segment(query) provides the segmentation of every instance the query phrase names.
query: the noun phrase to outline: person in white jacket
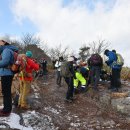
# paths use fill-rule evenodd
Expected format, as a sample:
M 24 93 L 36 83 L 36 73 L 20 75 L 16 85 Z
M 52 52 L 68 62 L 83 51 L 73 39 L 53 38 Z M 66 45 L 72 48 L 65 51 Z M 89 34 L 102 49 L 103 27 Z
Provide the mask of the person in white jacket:
M 63 62 L 63 57 L 62 56 L 58 58 L 60 59 L 56 62 L 55 66 L 57 70 L 56 75 L 57 75 L 56 80 L 57 85 L 60 87 L 61 87 L 61 83 L 62 77 L 60 73 L 61 69 L 62 68 L 60 68 Z

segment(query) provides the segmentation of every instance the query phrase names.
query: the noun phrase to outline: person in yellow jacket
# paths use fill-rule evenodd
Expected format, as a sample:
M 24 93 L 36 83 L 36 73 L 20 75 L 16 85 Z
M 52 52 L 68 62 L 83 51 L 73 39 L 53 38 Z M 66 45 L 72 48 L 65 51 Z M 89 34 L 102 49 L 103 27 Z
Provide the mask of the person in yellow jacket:
M 86 79 L 84 78 L 80 72 L 76 72 L 75 77 L 76 75 L 76 79 L 74 79 L 74 89 L 77 90 L 78 90 L 79 83 L 81 83 L 81 90 L 85 90 L 86 86 Z
M 81 84 L 81 88 L 80 86 L 81 90 L 81 91 L 85 91 L 86 90 L 87 80 L 85 76 L 80 72 L 80 68 L 76 67 L 75 72 L 75 76 L 76 78 L 74 80 L 74 92 L 76 92 L 79 88 L 78 89 L 79 85 L 80 84 Z

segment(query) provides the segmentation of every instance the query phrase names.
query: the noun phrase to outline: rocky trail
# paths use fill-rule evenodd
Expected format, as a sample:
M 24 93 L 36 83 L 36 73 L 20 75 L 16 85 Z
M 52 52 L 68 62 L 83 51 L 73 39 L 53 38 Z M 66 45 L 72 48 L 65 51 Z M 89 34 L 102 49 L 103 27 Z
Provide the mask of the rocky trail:
M 79 93 L 75 95 L 75 100 L 71 103 L 69 103 L 64 100 L 66 95 L 67 87 L 64 81 L 62 81 L 62 86 L 60 87 L 56 85 L 56 78 L 54 74 L 53 73 L 49 73 L 48 77 L 46 80 L 42 77 L 38 77 L 36 81 L 32 84 L 33 90 L 33 96 L 29 99 L 31 99 L 32 109 L 28 111 L 21 111 L 15 108 L 14 108 L 13 112 L 19 115 L 21 119 L 20 120 L 20 124 L 24 126 L 30 126 L 35 130 L 130 130 L 130 123 L 126 119 L 126 115 L 116 111 L 110 104 L 106 103 L 101 103 L 101 98 L 104 93 L 112 93 L 107 90 L 107 88 L 109 84 L 108 82 L 101 83 L 99 86 L 99 92 L 95 92 L 91 89 L 84 93 Z M 26 117 L 27 113 L 30 113 L 30 117 Z M 37 116 L 32 114 L 34 110 L 37 115 Z
M 107 91 L 107 89 L 108 83 L 98 86 L 100 87 L 100 91 L 99 92 L 95 92 L 94 93 L 92 89 L 87 90 L 89 91 L 85 93 L 80 93 L 75 95 L 75 100 L 71 103 L 65 102 L 64 98 L 66 93 L 67 87 L 64 81 L 62 82 L 62 86 L 60 87 L 56 85 L 55 80 L 55 76 L 53 75 L 49 75 L 48 80 L 46 85 L 41 79 L 39 83 L 38 81 L 39 86 L 42 86 L 40 91 L 42 99 L 42 108 L 41 113 L 48 115 L 52 118 L 52 121 L 55 127 L 60 130 L 101 130 L 103 129 L 108 130 L 106 129 L 113 130 L 123 130 L 130 129 L 130 125 L 127 123 L 124 115 L 117 112 L 109 105 L 107 106 L 108 105 L 105 106 L 100 103 L 99 98 L 102 93 Z

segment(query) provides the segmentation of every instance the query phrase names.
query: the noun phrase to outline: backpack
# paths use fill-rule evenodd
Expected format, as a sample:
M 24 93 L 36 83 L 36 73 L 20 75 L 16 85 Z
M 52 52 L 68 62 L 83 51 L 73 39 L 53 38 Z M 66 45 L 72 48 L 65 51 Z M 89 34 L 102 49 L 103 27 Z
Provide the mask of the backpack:
M 69 69 L 69 65 L 68 62 L 63 62 L 60 68 L 61 70 L 60 71 L 60 75 L 63 77 L 71 77 L 72 75 L 72 74 Z
M 98 54 L 92 54 L 92 56 L 90 58 L 90 65 L 92 65 L 97 66 L 102 64 L 102 59 L 100 55 Z
M 119 54 L 117 52 L 116 56 L 117 54 L 117 62 L 116 60 L 117 65 L 119 65 L 123 66 L 124 65 L 124 61 L 123 57 Z
M 17 52 L 13 52 L 13 60 L 14 60 L 10 67 L 10 68 L 14 74 L 18 73 L 25 68 L 26 62 L 26 55 L 24 54 L 18 54 Z
M 80 68 L 80 72 L 84 77 L 88 77 L 89 71 L 87 68 L 83 67 Z

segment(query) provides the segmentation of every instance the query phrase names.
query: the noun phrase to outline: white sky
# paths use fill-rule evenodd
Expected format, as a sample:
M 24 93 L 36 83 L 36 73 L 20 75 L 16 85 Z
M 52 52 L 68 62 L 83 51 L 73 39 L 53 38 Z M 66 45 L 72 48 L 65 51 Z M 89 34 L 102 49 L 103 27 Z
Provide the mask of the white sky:
M 97 0 L 99 2 L 96 2 L 96 0 L 92 0 L 90 3 L 93 2 L 94 8 L 89 7 L 84 4 L 80 4 L 80 1 L 85 1 L 83 0 L 72 0 L 74 1 L 68 4 L 66 3 L 65 2 L 66 6 L 63 6 L 63 0 L 13 0 L 12 7 L 11 7 L 14 13 L 16 20 L 22 24 L 24 20 L 28 19 L 36 26 L 38 30 L 37 34 L 47 43 L 49 47 L 54 47 L 59 44 L 63 44 L 63 46 L 65 46 L 69 45 L 71 49 L 77 50 L 81 45 L 85 43 L 87 44 L 93 41 L 98 41 L 99 39 L 104 40 L 111 43 L 111 49 L 113 49 L 117 50 L 117 52 L 121 53 L 125 59 L 125 65 L 130 66 L 129 56 L 130 54 L 130 50 L 129 52 L 130 46 L 130 0 L 115 0 L 115 2 L 112 1 L 114 0 L 109 0 L 109 2 L 100 2 L 104 0 Z

